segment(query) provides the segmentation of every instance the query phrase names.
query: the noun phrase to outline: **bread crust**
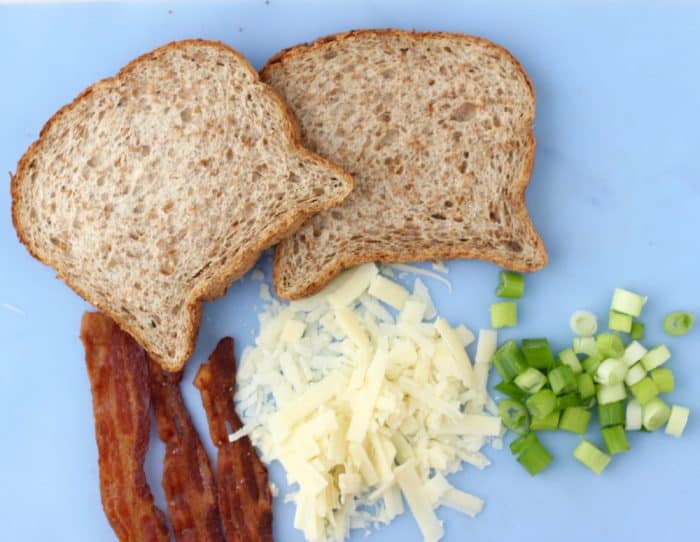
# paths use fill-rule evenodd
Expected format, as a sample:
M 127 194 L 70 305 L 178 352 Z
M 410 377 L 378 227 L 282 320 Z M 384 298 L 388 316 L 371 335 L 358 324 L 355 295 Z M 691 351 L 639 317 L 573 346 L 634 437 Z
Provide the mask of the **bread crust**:
M 300 289 L 286 289 L 282 283 L 282 263 L 280 255 L 281 247 L 277 246 L 273 267 L 273 280 L 277 293 L 281 298 L 291 300 L 307 297 L 317 292 L 344 269 L 357 265 L 373 261 L 389 263 L 462 258 L 490 261 L 504 268 L 521 272 L 533 272 L 542 268 L 548 263 L 548 256 L 542 240 L 532 224 L 525 203 L 525 190 L 530 181 L 534 166 L 535 144 L 534 132 L 531 126 L 528 135 L 530 147 L 523 176 L 513 183 L 515 194 L 519 203 L 517 211 L 520 221 L 524 224 L 535 243 L 541 260 L 531 265 L 523 261 L 510 261 L 507 257 L 496 254 L 485 255 L 477 249 L 467 247 L 457 248 L 435 245 L 428 247 L 418 247 L 409 255 L 402 251 L 393 251 L 388 250 L 376 251 L 366 250 L 364 254 L 339 254 L 328 268 L 308 282 Z M 399 37 L 420 40 L 441 37 L 478 43 L 501 55 L 505 55 L 517 68 L 529 87 L 534 107 L 535 99 L 535 91 L 532 82 L 519 61 L 506 49 L 484 38 L 459 33 L 428 31 L 422 32 L 388 28 L 384 29 L 355 30 L 325 36 L 309 43 L 303 43 L 281 50 L 270 58 L 260 72 L 262 81 L 269 81 L 269 75 L 276 65 L 283 64 L 289 60 L 327 47 L 335 42 L 372 37 Z
M 20 159 L 15 174 L 11 176 L 12 220 L 19 239 L 33 257 L 57 271 L 57 277 L 85 300 L 110 317 L 124 330 L 130 334 L 163 368 L 169 371 L 181 370 L 194 351 L 202 314 L 202 302 L 215 299 L 223 295 L 234 280 L 242 275 L 255 264 L 262 251 L 293 232 L 317 212 L 338 205 L 352 190 L 354 183 L 352 176 L 334 164 L 301 146 L 299 125 L 290 109 L 280 95 L 270 86 L 261 81 L 263 90 L 276 105 L 285 121 L 283 127 L 296 153 L 334 172 L 338 177 L 345 180 L 346 190 L 342 198 L 313 208 L 299 208 L 267 238 L 262 239 L 239 258 L 233 260 L 209 281 L 190 291 L 185 303 L 188 316 L 188 326 L 184 331 L 187 338 L 187 350 L 174 359 L 166 359 L 154 352 L 137 328 L 118 314 L 107 304 L 100 303 L 88 292 L 84 291 L 62 273 L 59 265 L 48 255 L 42 256 L 30 240 L 20 218 L 20 209 L 23 204 L 21 186 L 25 179 L 27 170 L 34 157 L 41 151 L 45 134 L 82 100 L 88 99 L 96 89 L 114 82 L 165 50 L 193 45 L 213 46 L 231 54 L 259 81 L 258 73 L 241 53 L 221 42 L 199 39 L 188 39 L 168 43 L 131 61 L 115 75 L 96 82 L 80 93 L 74 100 L 60 108 L 44 125 L 37 140 L 33 142 Z

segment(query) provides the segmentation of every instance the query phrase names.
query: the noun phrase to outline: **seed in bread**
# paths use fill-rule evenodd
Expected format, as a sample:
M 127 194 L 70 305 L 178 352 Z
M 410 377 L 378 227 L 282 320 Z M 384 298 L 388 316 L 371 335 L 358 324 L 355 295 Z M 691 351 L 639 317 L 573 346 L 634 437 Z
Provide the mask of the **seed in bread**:
M 511 270 L 534 271 L 546 265 L 546 251 L 528 216 L 523 195 L 530 178 L 534 153 L 533 121 L 535 113 L 533 88 L 521 65 L 506 50 L 486 40 L 458 34 L 405 32 L 398 30 L 349 32 L 288 49 L 273 57 L 261 72 L 262 79 L 281 92 L 298 118 L 304 145 L 354 174 L 356 189 L 340 206 L 318 214 L 301 229 L 278 246 L 274 267 L 275 288 L 282 298 L 300 298 L 318 290 L 343 268 L 371 261 L 389 262 L 457 258 L 487 259 Z

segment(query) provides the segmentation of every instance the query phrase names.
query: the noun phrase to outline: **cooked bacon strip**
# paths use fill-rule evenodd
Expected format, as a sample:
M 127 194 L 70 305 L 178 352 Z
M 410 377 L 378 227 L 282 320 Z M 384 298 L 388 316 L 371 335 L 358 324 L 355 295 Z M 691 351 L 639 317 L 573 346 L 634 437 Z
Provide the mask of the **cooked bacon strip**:
M 219 508 L 228 542 L 272 542 L 272 501 L 266 469 L 258 457 L 249 437 L 245 437 L 233 443 L 229 443 L 227 423 L 234 432 L 242 426 L 234 407 L 233 396 L 236 366 L 234 357 L 233 338 L 224 338 L 219 343 L 206 364 L 201 366 L 193 383 L 200 391 L 207 415 L 211 437 L 218 448 L 217 474 Z
M 99 313 L 87 313 L 82 317 L 81 338 L 85 347 L 87 368 L 92 390 L 96 437 L 99 457 L 100 490 L 104 511 L 119 540 L 123 542 L 168 542 L 170 538 L 165 516 L 156 506 L 146 479 L 144 464 L 150 433 L 148 371 L 145 352 L 109 318 Z
M 217 489 L 209 459 L 190 417 L 180 391 L 182 372 L 174 373 L 165 372 L 156 362 L 150 360 L 149 367 L 151 392 L 158 432 L 166 447 L 162 484 L 167 498 L 169 514 L 176 542 L 225 542 L 217 502 Z

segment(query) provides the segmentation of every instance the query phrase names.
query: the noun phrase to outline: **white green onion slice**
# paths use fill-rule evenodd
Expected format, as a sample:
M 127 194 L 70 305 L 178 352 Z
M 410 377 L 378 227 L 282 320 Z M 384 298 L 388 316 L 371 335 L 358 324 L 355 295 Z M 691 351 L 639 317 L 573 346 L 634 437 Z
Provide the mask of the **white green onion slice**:
M 589 337 L 593 335 L 597 332 L 597 319 L 594 313 L 583 310 L 577 310 L 570 316 L 570 327 L 575 335 L 583 337 Z
M 628 366 L 632 366 L 642 359 L 643 356 L 647 353 L 647 349 L 640 343 L 636 340 L 634 340 L 626 346 L 622 360 L 623 359 Z
M 628 431 L 639 431 L 642 427 L 642 411 L 643 413 L 642 405 L 636 399 L 632 399 L 627 403 L 625 417 L 625 429 Z
M 625 383 L 630 387 L 636 384 L 646 377 L 647 373 L 646 371 L 640 363 L 638 363 L 629 368 L 625 377 Z
M 616 383 L 618 384 L 604 385 L 599 386 L 597 393 L 598 404 L 603 405 L 623 400 L 627 397 L 624 383 Z
M 643 308 L 648 298 L 635 293 L 621 288 L 616 288 L 614 292 L 611 304 L 611 309 L 618 312 L 634 317 L 639 317 Z
M 671 354 L 666 345 L 662 344 L 651 349 L 642 357 L 641 362 L 645 369 L 648 371 L 660 366 L 671 358 Z
M 689 417 L 690 412 L 688 408 L 677 405 L 673 405 L 670 414 L 667 425 L 665 429 L 665 433 L 678 438 L 682 436 Z
M 665 424 L 670 418 L 671 410 L 663 400 L 655 397 L 645 404 L 643 406 L 643 425 L 646 430 L 651 431 L 655 431 Z
M 595 378 L 596 382 L 605 385 L 610 385 L 623 383 L 627 372 L 627 366 L 622 360 L 614 359 L 606 359 L 601 363 L 596 372 Z

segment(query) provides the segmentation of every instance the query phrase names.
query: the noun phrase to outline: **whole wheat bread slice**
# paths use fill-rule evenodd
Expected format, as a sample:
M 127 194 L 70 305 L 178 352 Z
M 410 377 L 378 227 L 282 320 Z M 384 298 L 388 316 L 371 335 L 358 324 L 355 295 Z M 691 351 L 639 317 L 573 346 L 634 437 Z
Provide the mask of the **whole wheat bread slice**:
M 201 301 L 222 296 L 232 281 L 249 269 L 263 250 L 293 232 L 314 213 L 340 203 L 352 189 L 353 179 L 340 169 L 298 145 L 298 129 L 284 102 L 271 88 L 260 81 L 257 73 L 239 53 L 220 43 L 190 40 L 166 45 L 131 62 L 115 76 L 90 87 L 47 122 L 39 138 L 24 154 L 12 179 L 13 221 L 20 239 L 35 257 L 53 267 L 69 286 L 125 329 L 167 370 L 180 370 L 193 351 L 201 314 Z
M 354 174 L 356 189 L 339 207 L 320 213 L 278 247 L 274 267 L 276 293 L 285 298 L 299 298 L 318 290 L 343 268 L 368 261 L 406 261 L 458 258 L 480 258 L 517 271 L 534 271 L 544 266 L 548 256 L 529 218 L 524 203 L 524 191 L 530 179 L 534 152 L 533 122 L 535 113 L 533 88 L 521 65 L 508 51 L 484 39 L 457 34 L 370 30 L 336 35 L 286 50 L 273 57 L 261 72 L 262 78 L 280 92 L 295 113 L 301 128 L 303 144 Z

